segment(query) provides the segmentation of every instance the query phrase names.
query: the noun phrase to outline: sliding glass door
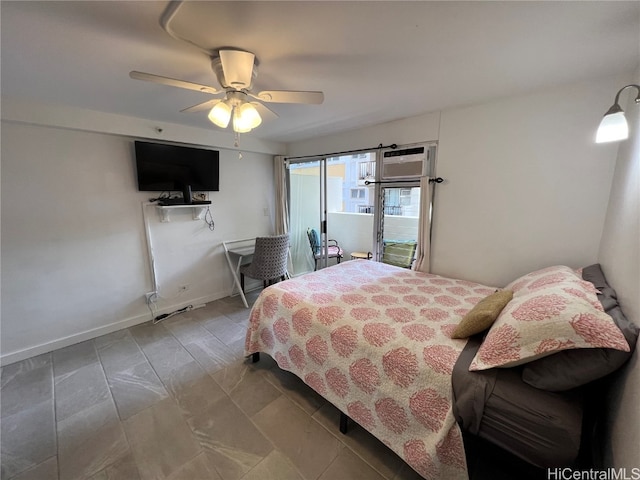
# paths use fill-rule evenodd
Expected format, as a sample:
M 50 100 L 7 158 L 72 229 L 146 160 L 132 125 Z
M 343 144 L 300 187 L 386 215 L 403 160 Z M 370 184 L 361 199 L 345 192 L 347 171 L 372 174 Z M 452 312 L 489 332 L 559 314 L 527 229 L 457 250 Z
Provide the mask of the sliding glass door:
M 322 158 L 298 162 L 291 162 L 288 166 L 289 178 L 290 207 L 291 249 L 294 275 L 323 268 L 329 263 L 329 253 L 327 248 L 328 236 L 327 212 L 329 208 L 335 209 L 335 198 L 340 196 L 333 191 L 342 183 L 334 178 L 328 179 L 327 170 L 327 159 Z
M 292 237 L 293 276 L 337 263 L 335 252 L 338 247 L 343 253 L 342 261 L 350 260 L 352 252 L 373 252 L 373 217 L 375 185 L 365 183 L 375 178 L 375 152 L 366 152 L 323 158 L 288 160 L 288 175 L 290 198 L 290 229 Z M 307 233 L 311 228 L 318 233 L 316 249 L 312 251 L 312 243 L 309 239 Z
M 367 258 L 410 267 L 416 252 L 420 225 L 421 178 L 433 174 L 436 144 L 419 144 L 398 148 L 389 148 L 364 152 L 357 152 L 331 157 L 287 159 L 292 265 L 291 275 L 295 276 L 337 263 L 337 259 L 326 246 L 339 246 L 343 252 L 342 262 L 355 258 Z

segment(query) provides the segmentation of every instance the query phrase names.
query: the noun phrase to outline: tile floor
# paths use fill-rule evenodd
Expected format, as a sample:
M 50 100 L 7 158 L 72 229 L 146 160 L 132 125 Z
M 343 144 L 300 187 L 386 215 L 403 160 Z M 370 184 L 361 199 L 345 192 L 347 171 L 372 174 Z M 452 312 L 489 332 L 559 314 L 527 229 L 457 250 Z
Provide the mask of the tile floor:
M 149 322 L 7 366 L 1 371 L 1 480 L 87 479 L 91 480 L 200 479 L 225 480 L 411 480 L 421 478 L 387 447 L 352 422 L 347 436 L 338 433 L 339 412 L 292 374 L 280 370 L 266 354 L 255 364 L 243 357 L 244 338 L 249 314 L 237 297 L 218 300 L 200 309 L 166 319 L 154 326 Z M 471 474 L 472 479 L 504 477 L 478 471 Z
M 355 424 L 346 437 L 338 432 L 339 412 L 291 374 L 280 370 L 266 354 L 255 365 L 243 357 L 244 338 L 249 313 L 237 297 L 218 300 L 201 309 L 175 316 L 157 324 L 146 323 L 1 368 L 1 479 L 8 480 L 88 479 L 92 480 L 123 479 L 304 480 L 355 479 L 419 479 L 418 475 L 390 450 Z

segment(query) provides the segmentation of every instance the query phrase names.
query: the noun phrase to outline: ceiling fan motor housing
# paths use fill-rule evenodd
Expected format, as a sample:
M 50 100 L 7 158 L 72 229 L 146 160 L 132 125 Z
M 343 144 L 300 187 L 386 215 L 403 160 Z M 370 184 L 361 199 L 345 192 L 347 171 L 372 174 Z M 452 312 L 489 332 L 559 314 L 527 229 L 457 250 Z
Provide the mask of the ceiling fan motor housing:
M 252 71 L 251 80 L 249 84 L 242 82 L 235 82 L 231 83 L 226 80 L 220 56 L 211 57 L 211 67 L 216 76 L 219 83 L 224 89 L 243 90 L 251 90 L 253 87 L 253 82 L 258 74 L 257 58 L 255 62 L 254 60 Z

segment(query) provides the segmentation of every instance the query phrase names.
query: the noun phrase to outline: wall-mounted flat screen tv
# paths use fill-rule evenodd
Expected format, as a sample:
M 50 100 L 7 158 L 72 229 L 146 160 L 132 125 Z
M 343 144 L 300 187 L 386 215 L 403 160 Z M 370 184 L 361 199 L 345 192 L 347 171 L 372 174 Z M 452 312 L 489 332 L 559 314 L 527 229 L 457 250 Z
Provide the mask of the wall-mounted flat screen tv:
M 138 141 L 135 141 L 135 153 L 138 187 L 139 191 L 185 191 L 188 186 L 191 191 L 219 191 L 219 151 L 188 147 Z

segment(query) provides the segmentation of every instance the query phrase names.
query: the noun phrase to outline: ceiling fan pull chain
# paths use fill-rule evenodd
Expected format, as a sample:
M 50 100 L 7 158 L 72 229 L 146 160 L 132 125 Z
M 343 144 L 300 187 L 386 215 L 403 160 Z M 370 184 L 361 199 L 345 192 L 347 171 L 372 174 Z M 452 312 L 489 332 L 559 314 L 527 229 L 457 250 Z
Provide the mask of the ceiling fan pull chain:
M 235 147 L 239 147 L 239 133 L 234 131 L 234 145 Z

